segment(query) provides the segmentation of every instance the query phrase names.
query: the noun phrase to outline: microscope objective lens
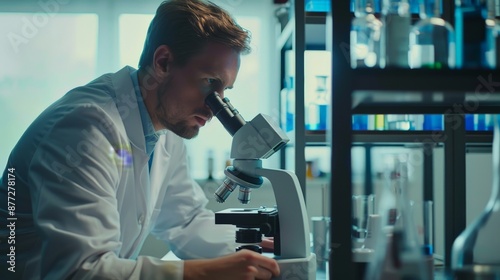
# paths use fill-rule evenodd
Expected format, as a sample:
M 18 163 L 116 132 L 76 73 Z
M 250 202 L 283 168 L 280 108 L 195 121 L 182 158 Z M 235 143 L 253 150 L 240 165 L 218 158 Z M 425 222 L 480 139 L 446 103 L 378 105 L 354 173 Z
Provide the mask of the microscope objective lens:
M 216 191 L 214 195 L 217 202 L 221 203 L 225 202 L 225 201 L 227 198 L 233 191 L 236 187 L 237 185 L 233 182 L 230 180 L 226 178 L 222 184 Z
M 250 188 L 242 187 L 240 186 L 238 197 L 239 201 L 243 204 L 248 204 L 250 200 L 250 193 L 251 189 Z

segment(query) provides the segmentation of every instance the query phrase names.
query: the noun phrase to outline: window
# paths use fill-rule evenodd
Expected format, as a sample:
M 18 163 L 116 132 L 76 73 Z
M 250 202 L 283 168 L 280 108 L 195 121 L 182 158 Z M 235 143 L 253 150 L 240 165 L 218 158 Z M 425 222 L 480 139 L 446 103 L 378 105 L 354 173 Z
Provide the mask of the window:
M 0 118 L 2 122 L 2 137 L 0 137 L 0 167 L 4 167 L 10 152 L 24 131 L 29 125 L 45 108 L 72 88 L 86 83 L 96 77 L 96 64 L 98 19 L 95 14 L 56 14 L 30 13 L 0 13 L 0 34 L 5 34 L 6 40 L 0 40 L 0 60 L 3 64 L 0 68 Z
M 128 65 L 136 68 L 138 67 L 139 59 L 143 49 L 144 43 L 149 25 L 154 16 L 153 14 L 122 14 L 119 18 L 119 46 L 120 50 L 119 54 L 120 68 Z

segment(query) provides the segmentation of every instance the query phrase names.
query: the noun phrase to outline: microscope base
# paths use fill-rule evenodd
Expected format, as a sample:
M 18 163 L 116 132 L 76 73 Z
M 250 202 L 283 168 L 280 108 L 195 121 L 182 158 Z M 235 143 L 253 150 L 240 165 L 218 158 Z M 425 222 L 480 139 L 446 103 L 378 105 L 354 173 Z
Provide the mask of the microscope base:
M 275 256 L 271 254 L 268 256 L 275 258 L 280 268 L 280 276 L 276 278 L 271 278 L 274 280 L 288 280 L 286 279 L 295 280 L 316 280 L 316 255 L 312 253 L 308 257 L 304 258 L 280 259 L 279 256 Z M 264 255 L 268 255 L 266 252 Z

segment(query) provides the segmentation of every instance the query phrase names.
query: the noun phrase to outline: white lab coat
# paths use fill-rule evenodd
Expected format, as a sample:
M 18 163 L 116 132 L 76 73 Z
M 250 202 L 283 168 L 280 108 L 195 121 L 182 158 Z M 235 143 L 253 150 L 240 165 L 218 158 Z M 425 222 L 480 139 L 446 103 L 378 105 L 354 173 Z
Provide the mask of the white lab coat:
M 151 171 L 148 170 L 148 157 L 145 152 L 145 140 L 130 73 L 134 68 L 126 67 L 116 73 L 104 75 L 85 86 L 75 88 L 40 115 L 23 136 L 13 151 L 7 167 L 16 168 L 18 201 L 17 217 L 23 218 L 17 228 L 19 242 L 29 243 L 30 251 L 17 250 L 17 265 L 19 269 L 24 268 L 26 279 L 65 279 L 70 276 L 89 279 L 182 279 L 183 262 L 166 262 L 150 257 L 137 256 L 145 239 L 150 232 L 160 239 L 165 240 L 176 255 L 182 259 L 214 257 L 234 252 L 235 227 L 231 226 L 214 225 L 213 212 L 204 209 L 207 200 L 201 188 L 190 178 L 185 146 L 182 138 L 169 131 L 161 136 L 155 148 Z M 2 207 L 1 216 L 6 213 Z M 24 231 L 28 237 L 22 238 Z

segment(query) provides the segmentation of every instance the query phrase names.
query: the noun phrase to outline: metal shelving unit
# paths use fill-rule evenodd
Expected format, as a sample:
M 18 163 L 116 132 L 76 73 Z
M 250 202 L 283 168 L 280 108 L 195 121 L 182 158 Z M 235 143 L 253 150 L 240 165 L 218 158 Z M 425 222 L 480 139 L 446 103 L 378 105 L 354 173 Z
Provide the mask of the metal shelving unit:
M 464 113 L 500 113 L 500 94 L 496 94 L 495 87 L 499 87 L 496 81 L 500 81 L 500 72 L 488 70 L 440 70 L 418 69 L 351 69 L 348 59 L 345 55 L 346 42 L 348 42 L 352 15 L 349 10 L 349 1 L 331 1 L 333 14 L 319 13 L 305 13 L 303 0 L 294 0 L 293 5 L 293 14 L 289 22 L 283 29 L 278 39 L 278 51 L 293 49 L 295 53 L 295 77 L 304 77 L 304 53 L 311 42 L 318 42 L 317 36 L 311 40 L 311 33 L 318 33 L 318 26 L 323 26 L 326 33 L 324 45 L 332 52 L 332 111 L 331 130 L 326 133 L 306 131 L 304 115 L 304 79 L 295 78 L 296 112 L 294 137 L 289 146 L 295 150 L 295 169 L 305 197 L 305 147 L 330 145 L 332 150 L 330 189 L 331 199 L 330 203 L 332 224 L 331 238 L 330 279 L 351 279 L 354 274 L 351 259 L 351 197 L 352 193 L 351 170 L 351 152 L 349 148 L 358 145 L 383 145 L 394 144 L 407 145 L 416 141 L 426 149 L 431 149 L 436 146 L 444 146 L 446 159 L 445 168 L 445 257 L 449 266 L 449 253 L 454 239 L 465 227 L 465 152 L 472 150 L 488 150 L 492 139 L 492 134 L 488 132 L 465 132 Z M 425 131 L 352 131 L 351 118 L 354 114 L 381 114 L 445 114 L 445 129 L 439 132 Z M 432 200 L 432 152 L 427 152 L 424 174 L 424 197 Z M 454 5 L 447 3 L 444 17 L 451 15 L 450 10 Z
M 294 131 L 291 132 L 293 140 L 286 147 L 294 149 L 295 172 L 301 185 L 304 196 L 306 198 L 306 167 L 305 146 L 325 146 L 327 142 L 326 137 L 326 132 L 313 132 L 305 130 L 305 110 L 304 106 L 305 100 L 305 82 L 303 77 L 305 76 L 305 61 L 304 54 L 306 50 L 310 49 L 325 48 L 325 29 L 326 13 L 322 12 L 305 12 L 305 4 L 304 0 L 291 0 L 290 15 L 289 21 L 278 36 L 277 43 L 277 52 L 280 53 L 281 60 L 283 66 L 284 56 L 284 51 L 291 50 L 295 52 L 294 56 L 295 64 L 295 83 L 294 87 L 295 91 L 295 116 Z M 283 151 L 281 158 L 281 166 L 285 166 L 286 157 Z
M 451 247 L 455 239 L 465 228 L 465 155 L 467 149 L 481 147 L 492 139 L 491 133 L 466 133 L 464 114 L 500 113 L 500 95 L 498 91 L 500 79 L 500 70 L 471 70 L 387 69 L 351 69 L 349 60 L 345 55 L 345 45 L 350 39 L 349 35 L 352 16 L 348 1 L 337 1 L 331 0 L 332 14 L 328 15 L 327 22 L 331 31 L 327 36 L 332 54 L 332 132 L 331 189 L 331 247 L 329 267 L 330 279 L 354 279 L 354 268 L 351 258 L 351 197 L 352 193 L 351 170 L 351 153 L 350 148 L 358 142 L 373 142 L 396 141 L 407 142 L 430 137 L 430 132 L 390 132 L 353 132 L 351 128 L 351 118 L 353 114 L 445 114 L 445 128 L 438 144 L 445 146 L 445 264 L 449 268 Z M 451 0 L 444 0 L 444 18 L 451 19 L 454 6 Z M 425 171 L 427 177 L 432 176 L 432 170 Z

